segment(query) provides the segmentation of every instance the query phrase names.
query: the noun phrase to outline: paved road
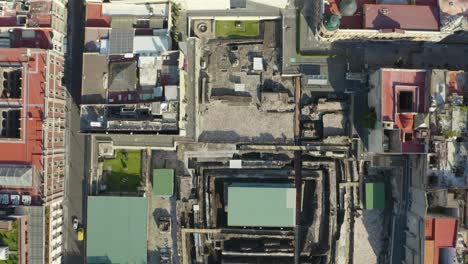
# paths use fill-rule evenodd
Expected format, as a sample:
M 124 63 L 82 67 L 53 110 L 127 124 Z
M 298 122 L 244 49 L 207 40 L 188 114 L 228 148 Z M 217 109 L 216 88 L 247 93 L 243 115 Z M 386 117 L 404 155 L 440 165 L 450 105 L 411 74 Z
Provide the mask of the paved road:
M 295 43 L 297 34 L 296 35 L 297 28 L 296 19 L 295 14 L 296 16 L 296 10 L 292 8 L 288 8 L 283 11 L 282 44 L 282 68 L 283 74 L 296 74 L 299 70 L 298 66 L 295 64 L 297 57 L 296 45 L 291 45 L 291 43 Z
M 174 196 L 170 198 L 170 203 L 171 227 L 172 248 L 172 263 L 175 264 L 179 264 L 180 262 L 178 246 L 178 239 L 177 234 L 179 230 L 178 221 L 176 202 L 177 202 L 176 196 Z
M 197 122 L 198 122 L 196 114 L 198 110 L 197 108 L 198 102 L 198 98 L 197 94 L 198 90 L 199 67 L 198 58 L 199 54 L 198 47 L 198 42 L 193 38 L 188 40 L 187 50 L 188 56 L 187 55 L 188 65 L 188 70 L 189 76 L 187 81 L 189 89 L 188 88 L 187 118 L 187 137 L 197 140 L 196 137 L 198 136 L 197 127 Z
M 410 188 L 409 181 L 411 177 L 411 171 L 409 166 L 409 162 L 408 157 L 405 161 L 404 169 L 404 173 L 402 178 L 400 178 L 402 184 L 401 195 L 401 203 L 400 210 L 396 216 L 395 223 L 395 228 L 393 231 L 394 234 L 393 237 L 394 242 L 393 247 L 392 263 L 402 263 L 405 258 L 405 252 L 406 234 L 405 234 L 407 218 L 408 208 L 408 201 L 407 203 L 409 188 Z
M 86 153 L 89 153 L 90 139 L 78 133 L 79 129 L 79 107 L 81 91 L 81 74 L 84 26 L 83 17 L 84 13 L 82 0 L 69 1 L 68 12 L 69 23 L 67 69 L 66 75 L 68 91 L 70 96 L 67 103 L 68 111 L 67 122 L 69 130 L 69 134 L 67 140 L 68 150 L 67 157 L 69 162 L 68 167 L 66 193 L 64 205 L 65 213 L 64 240 L 65 256 L 64 263 L 70 264 L 79 263 L 85 263 L 85 243 L 76 240 L 77 235 L 71 224 L 71 220 L 72 216 L 77 216 L 84 226 L 86 226 L 86 198 L 87 188 L 86 177 L 88 161 L 85 161 Z

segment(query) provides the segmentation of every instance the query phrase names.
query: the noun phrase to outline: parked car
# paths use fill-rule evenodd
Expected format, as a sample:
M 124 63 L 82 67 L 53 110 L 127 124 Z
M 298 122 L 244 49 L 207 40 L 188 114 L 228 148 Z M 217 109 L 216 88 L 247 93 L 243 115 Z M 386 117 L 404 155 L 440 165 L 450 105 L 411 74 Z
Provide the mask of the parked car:
M 74 230 L 78 230 L 79 224 L 78 218 L 75 216 L 73 216 L 72 219 L 73 224 L 73 228 Z
M 170 264 L 172 263 L 171 258 L 171 249 L 169 248 L 162 248 L 159 250 L 160 256 L 159 256 L 160 258 L 159 263 L 162 264 Z
M 80 227 L 82 228 L 78 228 L 77 239 L 79 241 L 83 241 L 84 239 L 84 228 Z

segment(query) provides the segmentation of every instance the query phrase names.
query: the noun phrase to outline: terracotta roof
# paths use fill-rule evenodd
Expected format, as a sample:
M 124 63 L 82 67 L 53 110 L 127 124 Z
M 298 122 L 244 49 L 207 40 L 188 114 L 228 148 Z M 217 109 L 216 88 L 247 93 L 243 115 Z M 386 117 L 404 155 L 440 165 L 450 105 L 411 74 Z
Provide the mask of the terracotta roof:
M 17 140 L 4 139 L 0 140 L 0 160 L 2 163 L 19 164 L 31 164 L 41 171 L 42 165 L 42 117 L 44 110 L 44 87 L 43 87 L 45 71 L 44 67 L 45 55 L 45 51 L 34 50 L 30 58 L 29 63 L 23 66 L 22 71 L 22 78 L 23 96 L 19 101 L 21 104 L 22 125 L 21 134 L 21 138 Z M 26 49 L 0 49 L 0 62 L 8 61 L 12 63 L 25 61 Z
M 100 3 L 88 3 L 86 6 L 86 27 L 110 27 L 111 22 L 111 18 L 106 16 L 102 16 L 102 4 Z
M 420 95 L 412 100 L 418 107 L 413 106 L 413 111 L 420 113 L 425 113 L 426 111 L 425 99 L 427 87 L 425 81 L 427 72 L 419 70 L 382 69 L 381 74 L 382 104 L 382 121 L 394 122 L 394 128 L 400 129 L 400 138 L 404 139 L 404 133 L 414 133 L 414 114 L 399 113 L 396 102 L 399 91 L 413 91 L 413 94 Z M 402 153 L 415 153 L 424 152 L 424 146 L 415 141 L 402 142 Z
M 0 27 L 10 27 L 17 26 L 17 20 L 16 16 L 2 16 L 4 17 L 0 17 Z
M 429 264 L 434 263 L 434 241 L 432 240 L 426 240 L 424 246 L 424 263 Z
M 433 240 L 434 238 L 434 223 L 435 219 L 433 218 L 426 218 L 425 221 L 425 236 L 426 240 Z
M 418 143 L 408 142 L 402 142 L 402 152 L 405 153 L 421 153 L 425 151 L 424 145 Z
M 382 72 L 381 82 L 382 92 L 382 117 L 383 121 L 390 121 L 395 122 L 395 115 L 397 112 L 395 108 L 395 86 L 413 86 L 418 87 L 419 91 L 419 98 L 417 98 L 419 102 L 419 109 L 416 111 L 421 113 L 425 112 L 425 91 L 426 85 L 425 81 L 426 77 L 426 71 L 414 70 L 403 70 L 387 69 L 383 69 Z
M 340 29 L 363 29 L 363 6 L 366 4 L 374 4 L 377 2 L 374 0 L 356 0 L 357 5 L 357 9 L 356 13 L 352 16 L 345 16 L 341 17 Z M 340 14 L 339 10 L 339 6 L 340 0 L 329 0 L 325 7 L 325 14 Z
M 414 115 L 410 114 L 402 114 L 400 115 L 396 115 L 395 122 L 396 122 L 398 127 L 404 132 L 407 133 L 411 133 L 415 130 L 413 129 L 414 119 Z
M 458 220 L 455 218 L 426 218 L 425 231 L 426 241 L 433 241 L 433 251 L 432 257 L 433 261 L 432 263 L 437 264 L 439 263 L 439 254 L 440 249 L 445 248 L 451 248 L 456 246 L 456 241 L 458 226 Z M 430 251 L 427 255 L 425 252 L 425 260 L 430 260 Z M 426 264 L 428 264 L 432 262 L 425 261 Z M 427 252 L 427 245 L 425 245 L 425 249 Z M 429 242 L 429 246 L 432 243 L 432 242 Z
M 440 0 L 440 6 L 442 13 L 449 15 L 457 15 L 468 16 L 468 1 L 464 0 Z
M 437 0 L 415 0 L 415 5 L 422 5 L 433 6 L 437 6 L 438 4 L 437 5 Z
M 364 17 L 364 29 L 395 29 L 410 30 L 433 31 L 439 31 L 439 11 L 438 7 L 431 6 L 411 5 L 385 5 L 365 4 L 363 9 Z
M 36 28 L 34 29 L 14 29 L 11 40 L 11 47 L 16 48 L 34 48 L 49 49 L 51 41 L 52 35 L 52 30 L 47 28 Z M 34 31 L 35 37 L 33 38 L 26 38 L 22 36 L 22 30 Z

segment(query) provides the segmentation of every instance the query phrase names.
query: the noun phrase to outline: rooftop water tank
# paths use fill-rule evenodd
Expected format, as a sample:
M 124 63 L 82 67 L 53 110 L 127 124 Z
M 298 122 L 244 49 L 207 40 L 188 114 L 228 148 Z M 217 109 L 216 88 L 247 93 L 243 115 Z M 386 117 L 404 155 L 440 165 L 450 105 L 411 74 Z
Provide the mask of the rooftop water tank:
M 334 31 L 338 29 L 339 28 L 341 19 L 340 16 L 332 14 L 333 15 L 326 15 L 323 21 L 323 24 L 325 28 L 329 31 Z
M 339 9 L 342 16 L 352 16 L 356 13 L 357 9 L 357 5 L 356 0 L 342 0 L 339 5 Z

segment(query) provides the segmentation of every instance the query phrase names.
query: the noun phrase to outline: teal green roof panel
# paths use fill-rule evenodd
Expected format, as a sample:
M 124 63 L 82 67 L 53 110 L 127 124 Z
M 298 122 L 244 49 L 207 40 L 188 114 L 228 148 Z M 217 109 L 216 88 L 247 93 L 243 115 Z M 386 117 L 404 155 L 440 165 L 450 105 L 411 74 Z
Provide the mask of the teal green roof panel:
M 227 207 L 228 211 L 228 226 L 246 226 L 269 227 L 293 227 L 295 224 L 295 189 L 292 185 L 286 184 L 269 184 L 265 185 L 253 184 L 233 184 L 228 187 Z
M 172 196 L 174 191 L 174 170 L 172 169 L 154 169 L 153 172 L 153 194 L 159 196 Z
M 366 183 L 365 186 L 365 193 L 366 209 L 384 209 L 385 207 L 385 187 L 384 183 Z
M 85 237 L 87 245 L 87 263 L 92 264 L 122 263 L 143 264 L 147 264 L 147 233 L 148 205 L 147 198 L 143 197 L 122 197 L 100 196 L 88 196 L 88 203 L 87 228 L 85 233 Z

